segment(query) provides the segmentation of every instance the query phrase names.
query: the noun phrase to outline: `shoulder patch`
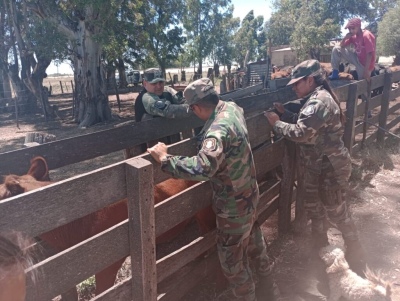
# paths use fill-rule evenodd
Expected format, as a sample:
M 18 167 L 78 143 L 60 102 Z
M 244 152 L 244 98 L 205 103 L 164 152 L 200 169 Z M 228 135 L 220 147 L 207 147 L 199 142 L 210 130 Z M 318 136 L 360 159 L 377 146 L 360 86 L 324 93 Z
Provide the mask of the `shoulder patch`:
M 217 147 L 217 142 L 216 138 L 208 138 L 204 140 L 202 144 L 202 149 L 208 151 L 215 151 Z
M 166 106 L 166 103 L 162 101 L 158 100 L 160 101 L 156 101 L 154 104 L 155 108 L 162 110 L 164 110 Z
M 308 105 L 301 113 L 304 115 L 308 116 L 314 114 L 315 112 L 315 105 Z

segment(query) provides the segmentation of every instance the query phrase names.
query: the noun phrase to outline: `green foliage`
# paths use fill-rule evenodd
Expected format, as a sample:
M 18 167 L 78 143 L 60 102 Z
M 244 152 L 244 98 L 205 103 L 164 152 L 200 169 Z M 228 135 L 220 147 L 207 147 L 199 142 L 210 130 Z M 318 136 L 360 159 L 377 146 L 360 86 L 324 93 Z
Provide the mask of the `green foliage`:
M 288 44 L 297 51 L 300 59 L 311 57 L 319 59 L 320 52 L 327 46 L 328 40 L 340 36 L 340 29 L 345 20 L 356 15 L 359 16 L 367 16 L 370 14 L 369 5 L 369 0 L 348 0 L 340 1 L 318 0 L 277 0 L 274 4 L 275 10 L 269 22 L 266 23 L 266 35 L 273 45 L 283 45 Z
M 303 2 L 301 11 L 299 17 L 299 19 L 293 32 L 290 39 L 290 45 L 297 51 L 297 55 L 300 60 L 311 58 L 319 59 L 321 50 L 328 49 L 328 44 L 329 40 L 336 37 L 338 32 L 340 32 L 340 24 L 335 23 L 333 19 L 326 19 L 325 16 L 324 1 L 320 0 L 315 0 L 313 1 Z
M 232 8 L 230 5 L 230 0 L 185 0 L 184 11 L 182 21 L 188 41 L 187 45 L 190 53 L 195 59 L 199 65 L 200 70 L 201 69 L 203 60 L 211 54 L 216 40 L 215 35 L 218 34 L 220 27 L 224 19 L 228 19 L 232 17 Z
M 266 42 L 266 37 L 263 31 L 263 26 L 264 20 L 262 16 L 255 17 L 252 9 L 243 19 L 240 28 L 235 35 L 234 38 L 235 51 L 234 58 L 238 63 L 242 68 L 243 66 L 247 51 L 249 52 L 248 61 L 254 60 L 258 58 L 262 58 L 266 55 L 264 46 Z
M 369 22 L 368 29 L 375 34 L 377 34 L 378 28 L 378 23 L 383 20 L 382 19 L 383 17 L 390 9 L 395 7 L 397 0 L 370 0 L 370 8 L 371 6 L 369 17 L 368 15 L 367 21 Z
M 179 54 L 183 52 L 182 46 L 186 40 L 183 34 L 183 29 L 179 25 L 180 20 L 183 10 L 183 0 L 169 0 L 165 1 L 159 0 L 150 0 L 145 2 L 139 11 L 141 15 L 141 25 L 136 29 L 140 31 L 137 35 L 140 42 L 140 48 L 147 50 L 141 53 L 141 59 L 143 64 L 147 65 L 151 62 L 155 62 L 154 66 L 160 66 L 163 70 L 172 62 L 178 58 Z
M 386 13 L 383 17 L 382 21 L 378 23 L 377 48 L 378 53 L 385 56 L 394 55 L 400 58 L 400 1 L 397 1 L 396 5 Z
M 229 17 L 223 19 L 220 25 L 216 30 L 214 34 L 214 46 L 211 52 L 210 56 L 212 61 L 219 64 L 226 65 L 231 65 L 234 59 L 235 46 L 232 42 L 237 31 L 240 26 L 240 18 L 227 18 Z

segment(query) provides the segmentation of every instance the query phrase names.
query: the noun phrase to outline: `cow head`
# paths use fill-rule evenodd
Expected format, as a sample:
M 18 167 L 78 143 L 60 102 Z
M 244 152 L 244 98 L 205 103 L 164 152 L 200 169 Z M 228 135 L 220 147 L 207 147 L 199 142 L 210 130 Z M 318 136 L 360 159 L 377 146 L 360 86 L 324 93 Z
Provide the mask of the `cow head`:
M 22 176 L 12 175 L 8 175 L 4 177 L 4 183 L 0 185 L 0 200 L 2 200 L 16 195 L 36 189 L 50 184 L 50 182 L 47 163 L 44 158 L 40 157 L 36 157 L 31 160 L 31 165 L 29 170 L 27 174 Z

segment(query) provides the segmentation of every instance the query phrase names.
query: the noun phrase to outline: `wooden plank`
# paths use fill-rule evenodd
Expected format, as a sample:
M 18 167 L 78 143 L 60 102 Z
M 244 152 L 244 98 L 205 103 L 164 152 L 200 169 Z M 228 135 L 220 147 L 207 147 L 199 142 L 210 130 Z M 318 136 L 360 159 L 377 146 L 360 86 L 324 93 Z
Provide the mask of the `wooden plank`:
M 92 299 L 89 301 L 114 301 L 119 300 L 123 301 L 128 300 L 132 300 L 132 293 L 131 286 L 132 286 L 131 282 L 132 282 L 131 277 L 127 277 L 129 278 L 123 280 L 123 281 L 112 287 L 100 294 L 96 296 Z
M 283 177 L 281 183 L 281 190 L 279 199 L 278 220 L 278 229 L 279 235 L 285 234 L 290 230 L 291 216 L 291 207 L 296 168 L 295 160 L 296 156 L 296 147 L 295 143 L 290 141 L 286 141 L 285 146 L 284 156 L 282 165 L 283 171 Z
M 126 198 L 125 175 L 124 166 L 119 163 L 109 166 L 44 187 L 40 189 L 1 201 L 0 202 L 0 230 L 7 231 L 11 230 L 20 231 L 32 237 L 34 237 L 96 211 L 115 202 Z
M 369 110 L 372 110 L 380 106 L 381 106 L 382 101 L 383 97 L 383 94 L 381 94 L 371 98 L 369 104 Z M 366 108 L 365 107 L 366 104 L 364 100 L 363 102 L 360 103 L 357 108 L 357 112 L 359 112 L 359 116 L 363 116 Z
M 384 129 L 386 129 L 387 118 L 388 116 L 389 103 L 390 99 L 389 100 L 392 84 L 392 74 L 390 73 L 386 73 L 384 79 L 384 85 L 382 95 L 382 101 L 381 108 L 379 116 L 379 126 Z M 385 133 L 382 129 L 378 129 L 377 137 L 377 141 L 380 145 L 384 146 L 384 141 Z
M 240 89 L 220 95 L 220 98 L 225 101 L 231 99 L 235 100 L 236 99 L 248 96 L 252 95 L 251 94 L 263 89 L 263 83 L 260 83 L 258 84 L 241 89 Z
M 395 81 L 395 83 L 400 81 L 400 71 L 396 71 L 398 72 L 393 72 L 392 75 L 392 79 L 394 83 Z
M 174 280 L 171 286 L 162 285 L 162 290 L 168 293 L 158 296 L 157 300 L 166 301 L 174 301 L 181 300 L 194 286 L 203 281 L 206 276 L 214 275 L 219 267 L 219 261 L 216 253 L 213 254 L 200 262 L 199 263 L 195 262 L 193 263 L 193 267 L 189 272 L 177 279 L 173 276 L 170 277 Z
M 279 202 L 278 198 L 281 186 L 281 182 L 277 181 L 266 191 L 260 195 L 260 200 L 257 209 L 258 216 L 257 221 L 261 224 L 265 222 L 277 209 L 278 211 L 278 202 Z
M 388 123 L 386 129 L 389 130 L 396 126 L 400 121 L 400 116 L 397 116 L 397 117 Z
M 375 76 L 371 77 L 371 90 L 373 90 L 379 88 L 384 87 L 385 79 L 385 75 L 387 74 L 382 74 Z
M 353 148 L 354 136 L 355 118 L 357 115 L 357 109 L 358 95 L 359 93 L 357 84 L 353 83 L 355 84 L 350 85 L 349 90 L 348 100 L 346 104 L 346 120 L 344 133 L 343 138 L 345 146 L 347 147 L 351 155 L 351 153 Z
M 216 244 L 216 228 L 210 232 L 200 237 L 193 241 L 189 244 L 173 252 L 162 258 L 157 261 L 157 280 L 159 284 L 161 282 L 176 272 L 181 268 L 208 250 Z
M 134 158 L 126 162 L 126 181 L 128 204 L 129 228 L 129 235 L 132 278 L 132 296 L 139 301 L 156 300 L 157 296 L 157 278 L 156 265 L 155 242 L 155 228 L 154 197 L 153 176 L 153 168 L 150 162 L 141 158 Z
M 392 100 L 396 99 L 396 98 L 400 97 L 400 88 L 396 88 L 396 89 L 391 91 L 390 94 L 390 95 L 389 99 Z
M 396 104 L 388 109 L 388 115 L 390 115 L 394 113 L 398 110 L 400 109 L 400 103 L 399 103 L 397 104 Z
M 263 143 L 271 141 L 271 137 L 272 129 L 263 113 L 260 113 L 255 116 L 251 118 L 247 119 L 246 124 L 247 122 L 247 127 L 249 135 L 249 138 L 251 142 L 251 146 L 253 149 Z
M 126 256 L 129 252 L 128 231 L 128 221 L 126 220 L 110 228 L 105 231 L 86 240 L 35 265 L 27 272 L 28 289 L 27 294 L 27 300 L 37 301 L 50 300 L 65 291 L 73 287 L 84 280 L 113 263 Z M 31 279 L 30 275 L 34 270 L 38 270 L 40 276 L 34 285 Z
M 47 161 L 50 170 L 89 159 L 127 148 L 177 133 L 195 127 L 203 125 L 203 121 L 196 117 L 181 119 L 175 119 L 155 118 L 144 122 L 134 123 L 111 129 L 48 143 L 37 146 L 0 154 L 0 175 L 12 174 L 24 174 L 29 168 L 29 160 L 38 155 L 44 157 Z
M 275 92 L 266 93 L 253 96 L 249 97 L 240 98 L 235 101 L 237 104 L 243 108 L 246 114 L 262 110 L 266 110 L 272 107 L 274 102 L 279 102 L 283 103 L 294 100 L 298 98 L 290 86 L 288 86 L 279 90 Z
M 340 102 L 346 102 L 348 98 L 348 95 L 350 87 L 353 81 L 349 81 L 348 83 L 335 89 L 334 87 L 334 91 Z M 329 83 L 332 85 L 332 82 Z
M 273 143 L 268 145 L 264 145 L 257 149 L 253 151 L 254 159 L 256 168 L 257 178 L 260 179 L 266 172 L 270 171 L 278 166 L 282 163 L 284 153 L 285 141 L 283 138 Z

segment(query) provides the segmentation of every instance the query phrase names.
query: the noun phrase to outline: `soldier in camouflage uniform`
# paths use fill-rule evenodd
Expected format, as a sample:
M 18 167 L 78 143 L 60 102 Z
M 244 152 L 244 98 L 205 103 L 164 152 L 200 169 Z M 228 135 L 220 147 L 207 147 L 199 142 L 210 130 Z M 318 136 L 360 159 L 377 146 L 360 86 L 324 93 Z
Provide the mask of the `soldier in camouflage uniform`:
M 202 139 L 200 150 L 196 156 L 190 157 L 168 155 L 165 144 L 159 144 L 147 151 L 160 163 L 162 170 L 177 178 L 201 181 L 210 180 L 213 191 L 213 208 L 216 214 L 217 234 L 217 245 L 218 253 L 223 272 L 230 283 L 230 289 L 220 296 L 219 300 L 256 300 L 254 279 L 250 268 L 249 256 L 257 260 L 258 274 L 268 279 L 271 290 L 276 289 L 272 280 L 271 266 L 267 254 L 265 241 L 260 228 L 256 221 L 256 210 L 259 199 L 259 191 L 256 179 L 256 172 L 245 120 L 242 109 L 232 102 L 224 102 L 220 100 L 214 89 L 212 82 L 207 78 L 202 78 L 189 85 L 184 91 L 184 95 L 191 109 L 197 116 L 206 122 L 200 134 Z
M 304 188 L 305 208 L 309 217 L 312 221 L 312 234 L 317 248 L 328 244 L 327 234 L 324 225 L 325 216 L 341 230 L 349 251 L 360 249 L 357 232 L 348 208 L 345 197 L 351 170 L 351 162 L 349 153 L 342 140 L 344 117 L 337 98 L 328 84 L 317 60 L 309 60 L 301 63 L 292 70 L 292 79 L 287 85 L 293 85 L 293 89 L 298 97 L 302 98 L 303 105 L 298 114 L 285 110 L 277 104 L 276 108 L 281 114 L 280 118 L 274 112 L 266 112 L 265 114 L 276 133 L 290 140 L 298 143 L 300 151 L 300 158 L 304 173 Z M 366 262 L 355 262 L 353 268 L 360 269 Z
M 165 81 L 160 70 L 156 68 L 150 68 L 145 70 L 143 78 L 143 88 L 136 99 L 134 108 L 135 110 L 135 118 L 136 122 L 139 122 L 159 117 L 174 118 L 182 118 L 191 116 L 192 114 L 183 97 L 182 92 L 178 92 L 170 87 L 164 85 Z M 127 150 L 125 153 L 125 158 L 129 158 L 139 154 L 145 152 L 147 148 L 154 145 L 159 141 L 169 144 L 175 143 L 180 140 L 180 133 L 176 134 L 143 144 Z
M 135 117 L 136 121 L 142 121 L 157 117 L 177 118 L 190 116 L 191 114 L 188 109 L 188 106 L 182 96 L 182 92 L 178 92 L 171 88 L 164 85 L 165 79 L 163 78 L 160 70 L 156 68 L 152 68 L 145 70 L 143 80 L 144 89 L 139 95 L 135 102 Z

